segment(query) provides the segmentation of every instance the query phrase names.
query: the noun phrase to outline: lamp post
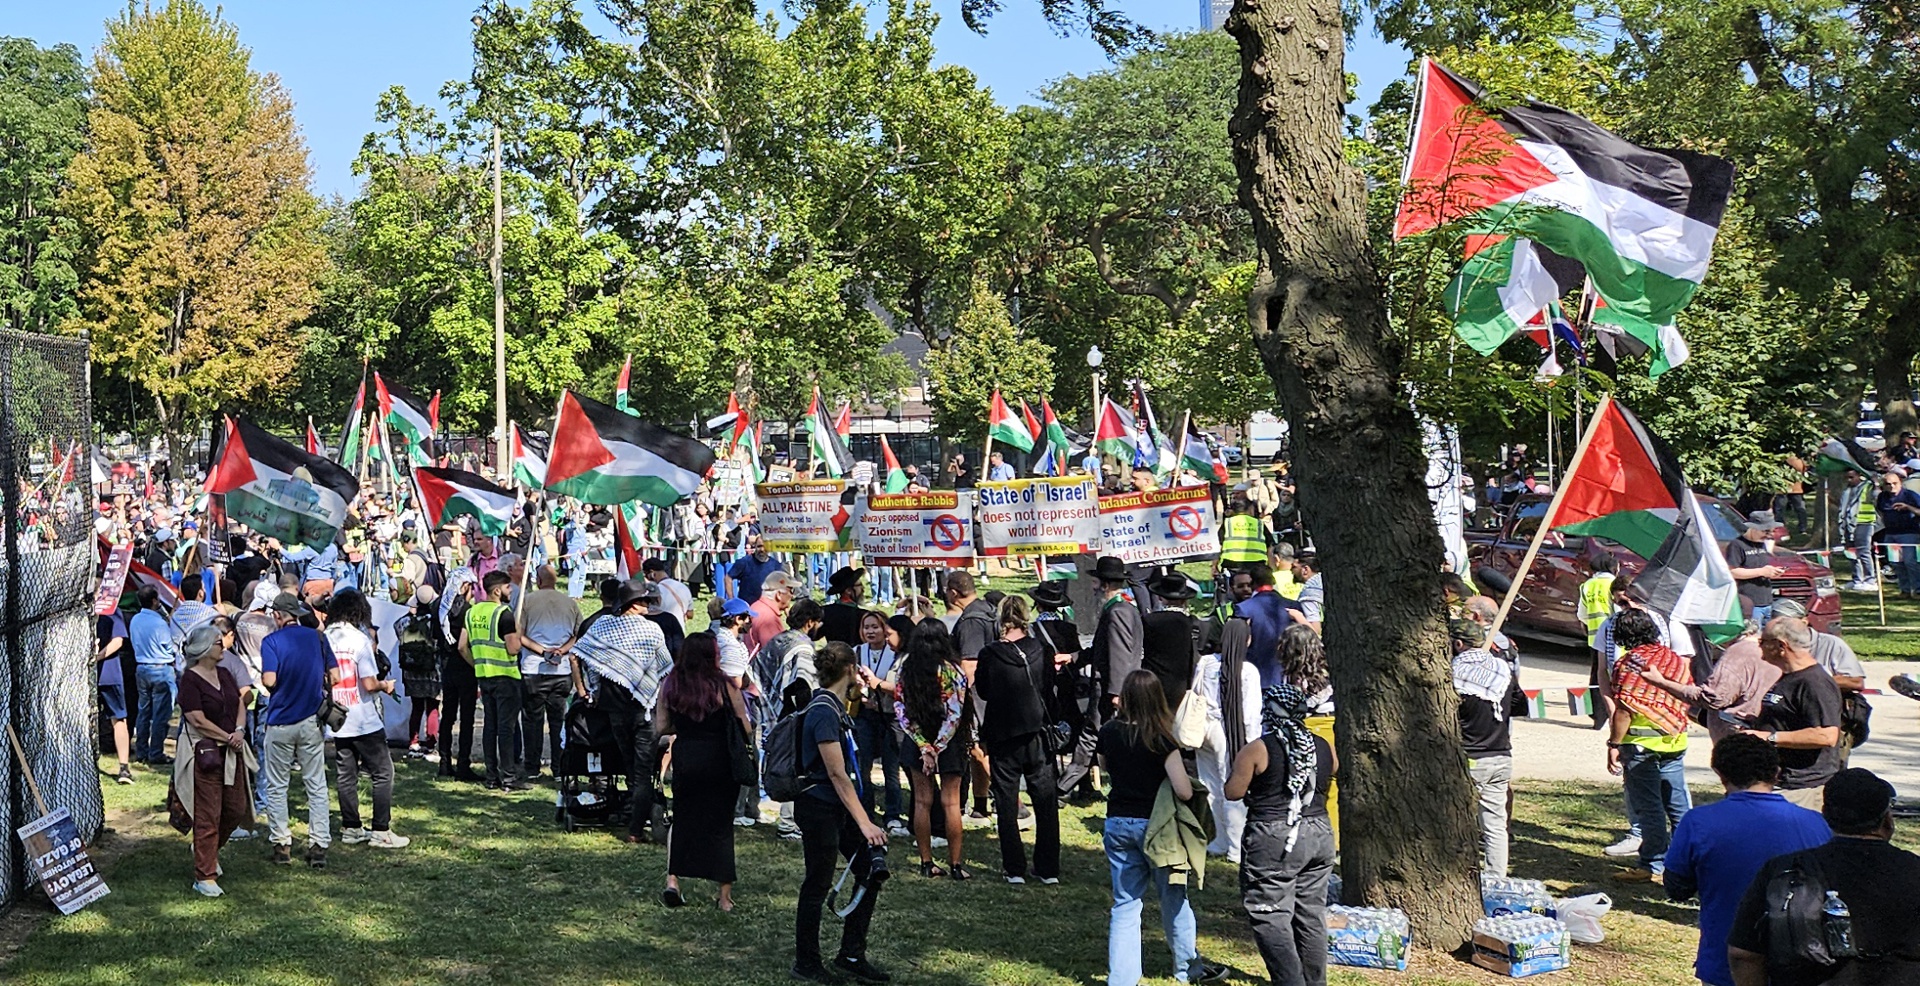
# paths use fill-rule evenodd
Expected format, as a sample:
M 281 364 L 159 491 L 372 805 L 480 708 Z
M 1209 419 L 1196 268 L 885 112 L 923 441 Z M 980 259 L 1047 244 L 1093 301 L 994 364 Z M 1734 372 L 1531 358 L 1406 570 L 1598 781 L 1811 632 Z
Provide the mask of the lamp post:
M 1098 346 L 1094 345 L 1090 348 L 1085 357 L 1086 363 L 1091 371 L 1091 387 L 1093 410 L 1093 428 L 1094 444 L 1092 450 L 1097 462 L 1101 461 L 1098 442 L 1100 419 L 1103 410 L 1102 389 L 1102 375 L 1099 370 L 1104 360 L 1104 355 Z M 1097 482 L 1101 477 L 1096 477 Z
M 511 475 L 511 454 L 508 436 L 503 267 L 502 138 L 497 113 L 493 113 L 491 132 L 492 205 L 492 242 L 490 270 L 494 304 L 494 354 L 496 421 L 494 433 L 496 442 L 497 475 L 503 479 Z M 487 21 L 477 13 L 470 19 L 476 30 L 476 50 L 479 46 L 479 36 Z M 478 85 L 478 64 L 476 64 L 476 86 L 484 96 L 486 89 Z

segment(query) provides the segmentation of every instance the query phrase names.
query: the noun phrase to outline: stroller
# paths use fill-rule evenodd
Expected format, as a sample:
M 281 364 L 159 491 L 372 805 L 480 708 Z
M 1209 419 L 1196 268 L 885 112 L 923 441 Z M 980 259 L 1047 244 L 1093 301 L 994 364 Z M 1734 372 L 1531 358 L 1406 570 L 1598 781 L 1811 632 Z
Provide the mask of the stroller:
M 581 826 L 608 827 L 625 824 L 630 811 L 631 794 L 624 783 L 629 767 L 613 737 L 608 715 L 587 702 L 572 699 L 565 716 L 561 747 L 555 758 L 554 773 L 558 782 L 555 822 L 569 832 Z

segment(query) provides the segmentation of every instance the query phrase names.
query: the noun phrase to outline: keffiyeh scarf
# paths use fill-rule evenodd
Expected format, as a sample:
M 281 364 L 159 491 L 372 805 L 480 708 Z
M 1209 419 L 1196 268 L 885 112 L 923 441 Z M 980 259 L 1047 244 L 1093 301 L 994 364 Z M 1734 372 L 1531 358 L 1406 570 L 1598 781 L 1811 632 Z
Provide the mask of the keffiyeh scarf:
M 461 627 L 456 625 L 451 616 L 451 611 L 454 601 L 464 596 L 468 587 L 478 582 L 478 578 L 471 567 L 460 567 L 449 573 L 446 584 L 440 595 L 439 612 L 442 630 L 450 644 L 457 644 Z
M 614 682 L 625 688 L 642 708 L 653 709 L 663 675 L 671 666 L 663 633 L 653 621 L 642 615 L 602 616 L 573 646 L 572 651 L 598 678 Z
M 1503 659 L 1484 648 L 1471 648 L 1456 655 L 1451 663 L 1454 688 L 1461 696 L 1479 698 L 1493 704 L 1496 719 L 1504 719 L 1506 698 L 1513 674 L 1511 666 Z
M 1317 752 L 1312 734 L 1303 721 L 1312 712 L 1313 700 L 1294 685 L 1282 684 L 1266 688 L 1262 694 L 1262 724 L 1265 731 L 1279 738 L 1286 752 L 1286 784 L 1290 799 L 1287 819 L 1288 833 L 1285 849 L 1290 852 L 1297 841 L 1299 820 L 1304 807 L 1312 797 L 1317 770 Z

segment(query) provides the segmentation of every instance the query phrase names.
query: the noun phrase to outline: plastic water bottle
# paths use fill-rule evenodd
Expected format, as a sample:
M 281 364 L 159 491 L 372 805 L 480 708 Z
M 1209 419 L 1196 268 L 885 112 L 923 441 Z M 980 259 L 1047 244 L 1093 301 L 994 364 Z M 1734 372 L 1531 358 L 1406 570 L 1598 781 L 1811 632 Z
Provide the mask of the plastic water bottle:
M 1836 960 L 1857 957 L 1857 952 L 1852 931 L 1850 912 L 1835 890 L 1827 890 L 1824 909 L 1827 946 L 1830 957 Z

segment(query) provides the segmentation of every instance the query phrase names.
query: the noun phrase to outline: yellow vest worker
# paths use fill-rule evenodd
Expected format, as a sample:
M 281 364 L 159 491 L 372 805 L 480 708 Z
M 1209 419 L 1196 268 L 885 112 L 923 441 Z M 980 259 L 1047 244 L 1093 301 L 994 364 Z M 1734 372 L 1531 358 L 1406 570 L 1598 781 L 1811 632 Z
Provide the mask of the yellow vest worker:
M 507 650 L 501 628 L 501 618 L 511 612 L 504 604 L 489 601 L 474 604 L 467 612 L 465 622 L 476 677 L 483 679 L 492 677 L 521 678 L 519 663 Z
M 1258 517 L 1242 513 L 1229 516 L 1224 523 L 1221 540 L 1221 562 L 1225 565 L 1248 565 L 1267 561 L 1267 545 L 1262 524 Z

